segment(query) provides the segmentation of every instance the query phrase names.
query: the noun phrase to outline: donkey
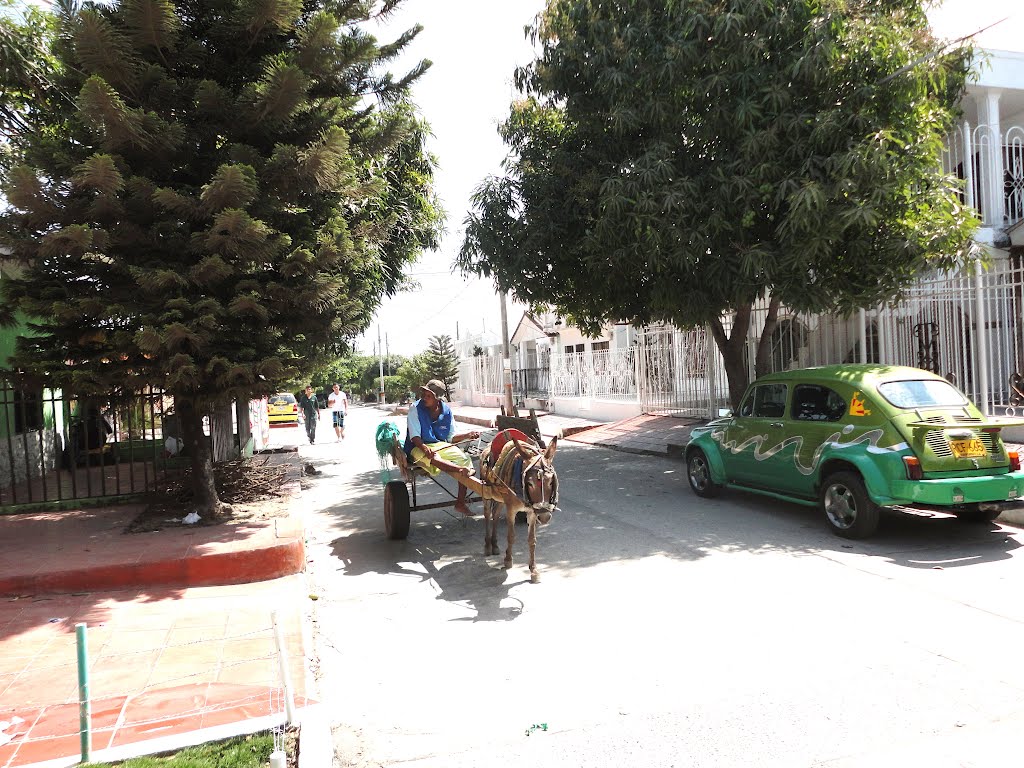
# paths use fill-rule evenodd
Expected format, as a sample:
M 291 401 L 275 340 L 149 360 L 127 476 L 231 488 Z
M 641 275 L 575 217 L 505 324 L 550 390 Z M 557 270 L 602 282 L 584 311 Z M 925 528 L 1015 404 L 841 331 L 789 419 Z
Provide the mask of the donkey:
M 481 462 L 483 481 L 497 489 L 503 499 L 484 499 L 485 530 L 485 555 L 497 555 L 499 551 L 496 541 L 499 505 L 504 504 L 507 527 L 507 548 L 504 559 L 504 568 L 510 568 L 513 563 L 513 547 L 515 539 L 515 518 L 518 511 L 526 511 L 528 526 L 529 565 L 532 583 L 539 583 L 539 576 L 535 561 L 536 535 L 537 524 L 547 524 L 557 507 L 558 483 L 553 464 L 558 439 L 554 437 L 545 451 L 532 442 L 522 442 L 510 433 L 511 441 L 505 443 L 498 456 L 491 455 Z

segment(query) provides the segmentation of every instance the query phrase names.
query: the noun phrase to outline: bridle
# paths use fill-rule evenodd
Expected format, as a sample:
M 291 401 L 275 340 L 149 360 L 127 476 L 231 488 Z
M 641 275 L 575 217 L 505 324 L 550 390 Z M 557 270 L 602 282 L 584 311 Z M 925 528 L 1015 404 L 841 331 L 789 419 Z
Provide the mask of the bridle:
M 515 436 L 509 433 L 509 435 L 523 461 L 523 465 L 520 476 L 524 504 L 536 513 L 538 521 L 543 524 L 548 522 L 557 509 L 558 487 L 557 475 L 551 463 L 539 447 L 532 454 L 526 450 Z M 535 501 L 533 492 L 539 487 L 540 498 Z

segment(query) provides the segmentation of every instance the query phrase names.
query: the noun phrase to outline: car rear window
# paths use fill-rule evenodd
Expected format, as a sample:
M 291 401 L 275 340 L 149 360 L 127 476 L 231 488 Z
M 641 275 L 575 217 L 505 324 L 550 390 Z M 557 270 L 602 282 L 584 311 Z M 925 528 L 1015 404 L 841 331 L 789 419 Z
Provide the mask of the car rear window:
M 271 401 L 276 404 L 287 403 L 295 403 L 296 401 L 295 396 L 289 393 L 282 394 L 278 394 L 273 397 Z
M 825 386 L 807 384 L 795 386 L 792 410 L 792 418 L 797 420 L 814 421 L 840 421 L 846 413 L 847 403 L 838 393 Z
M 964 395 L 952 385 L 944 381 L 927 379 L 929 380 L 911 380 L 889 381 L 878 385 L 878 392 L 889 402 L 896 407 L 906 409 L 928 407 L 961 406 L 968 402 Z

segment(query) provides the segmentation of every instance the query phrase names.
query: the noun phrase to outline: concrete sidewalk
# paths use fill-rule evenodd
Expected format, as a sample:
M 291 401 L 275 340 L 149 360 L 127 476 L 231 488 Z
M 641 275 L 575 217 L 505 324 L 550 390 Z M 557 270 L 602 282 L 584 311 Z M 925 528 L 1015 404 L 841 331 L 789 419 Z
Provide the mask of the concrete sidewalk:
M 79 754 L 76 624 L 85 623 L 92 706 L 93 760 L 116 759 L 266 728 L 284 719 L 284 692 L 275 635 L 275 619 L 281 633 L 297 708 L 310 704 L 304 638 L 305 564 L 304 531 L 299 511 L 299 456 L 293 452 L 271 456 L 274 463 L 285 463 L 288 500 L 280 516 L 207 526 L 169 525 L 161 531 L 127 534 L 122 531 L 141 508 L 134 506 L 0 516 L 0 768 L 35 764 L 74 765 Z

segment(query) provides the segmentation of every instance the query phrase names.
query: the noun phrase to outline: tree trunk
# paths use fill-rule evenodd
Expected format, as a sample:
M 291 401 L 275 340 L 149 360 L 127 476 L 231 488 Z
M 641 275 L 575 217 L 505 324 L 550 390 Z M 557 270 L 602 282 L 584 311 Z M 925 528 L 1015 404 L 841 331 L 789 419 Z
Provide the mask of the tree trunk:
M 723 362 L 727 377 L 730 403 L 733 410 L 737 412 L 742 397 L 748 384 L 748 370 L 744 357 L 744 350 L 751 317 L 751 305 L 748 304 L 737 308 L 731 336 L 726 335 L 720 319 L 716 318 L 711 324 L 712 333 L 723 358 Z
M 755 377 L 759 378 L 771 372 L 771 340 L 778 323 L 778 315 L 780 300 L 773 296 L 770 301 L 766 321 L 759 340 L 755 364 Z
M 191 482 L 193 493 L 193 503 L 200 516 L 208 519 L 217 517 L 223 509 L 215 486 L 212 460 L 209 441 L 203 431 L 203 413 L 195 405 L 193 400 L 180 396 L 175 396 L 175 405 L 184 445 L 191 459 Z

